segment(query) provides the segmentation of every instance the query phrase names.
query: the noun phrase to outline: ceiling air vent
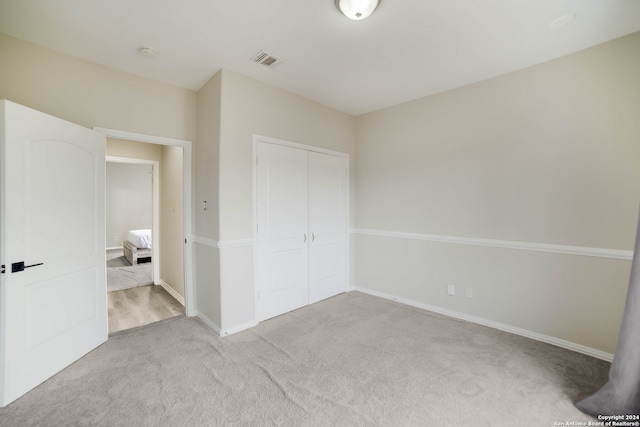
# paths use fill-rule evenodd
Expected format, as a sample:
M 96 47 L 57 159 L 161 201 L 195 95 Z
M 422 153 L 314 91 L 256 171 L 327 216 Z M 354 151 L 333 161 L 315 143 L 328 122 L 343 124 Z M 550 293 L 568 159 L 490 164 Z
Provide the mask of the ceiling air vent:
M 261 51 L 251 59 L 254 62 L 262 65 L 266 67 L 271 67 L 275 64 L 282 62 L 281 59 L 269 53 Z

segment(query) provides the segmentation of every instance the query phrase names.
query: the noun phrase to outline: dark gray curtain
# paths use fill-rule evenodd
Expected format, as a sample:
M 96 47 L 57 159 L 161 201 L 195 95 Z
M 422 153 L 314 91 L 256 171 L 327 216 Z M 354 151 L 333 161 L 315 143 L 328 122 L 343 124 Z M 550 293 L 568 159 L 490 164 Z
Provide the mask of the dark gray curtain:
M 631 274 L 624 314 L 612 365 L 609 374 L 609 381 L 595 394 L 577 403 L 576 406 L 583 412 L 594 416 L 603 415 L 615 415 L 640 414 L 640 216 L 639 218 Z

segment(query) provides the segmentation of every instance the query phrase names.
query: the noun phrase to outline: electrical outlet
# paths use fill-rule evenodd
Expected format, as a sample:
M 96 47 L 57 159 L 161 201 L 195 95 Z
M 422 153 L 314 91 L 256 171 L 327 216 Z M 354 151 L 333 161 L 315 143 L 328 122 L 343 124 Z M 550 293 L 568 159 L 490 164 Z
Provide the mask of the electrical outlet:
M 455 285 L 448 285 L 447 288 L 447 294 L 450 296 L 454 296 L 455 294 Z
M 119 236 L 117 235 L 114 236 L 114 241 L 118 242 L 119 240 Z
M 467 287 L 466 290 L 466 297 L 471 298 L 473 297 L 473 289 L 471 287 Z

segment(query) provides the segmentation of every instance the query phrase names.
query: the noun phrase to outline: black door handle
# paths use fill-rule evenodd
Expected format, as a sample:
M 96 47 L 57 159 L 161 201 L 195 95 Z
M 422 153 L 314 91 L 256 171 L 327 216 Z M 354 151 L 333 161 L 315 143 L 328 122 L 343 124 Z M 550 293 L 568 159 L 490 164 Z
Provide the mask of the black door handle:
M 43 265 L 43 263 L 39 263 L 25 266 L 24 261 L 13 263 L 12 262 L 11 271 L 13 273 L 24 271 L 24 269 L 38 266 Z

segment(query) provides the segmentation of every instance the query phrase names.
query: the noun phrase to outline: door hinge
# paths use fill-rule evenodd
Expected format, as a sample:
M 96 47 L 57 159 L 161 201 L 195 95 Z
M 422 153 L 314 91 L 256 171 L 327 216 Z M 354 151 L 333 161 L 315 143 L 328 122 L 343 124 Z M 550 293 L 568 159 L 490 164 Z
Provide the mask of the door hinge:
M 2 264 L 1 267 L 0 274 L 5 274 L 5 268 L 6 268 L 4 264 Z
M 187 244 L 187 240 L 185 237 L 184 242 L 186 244 Z

